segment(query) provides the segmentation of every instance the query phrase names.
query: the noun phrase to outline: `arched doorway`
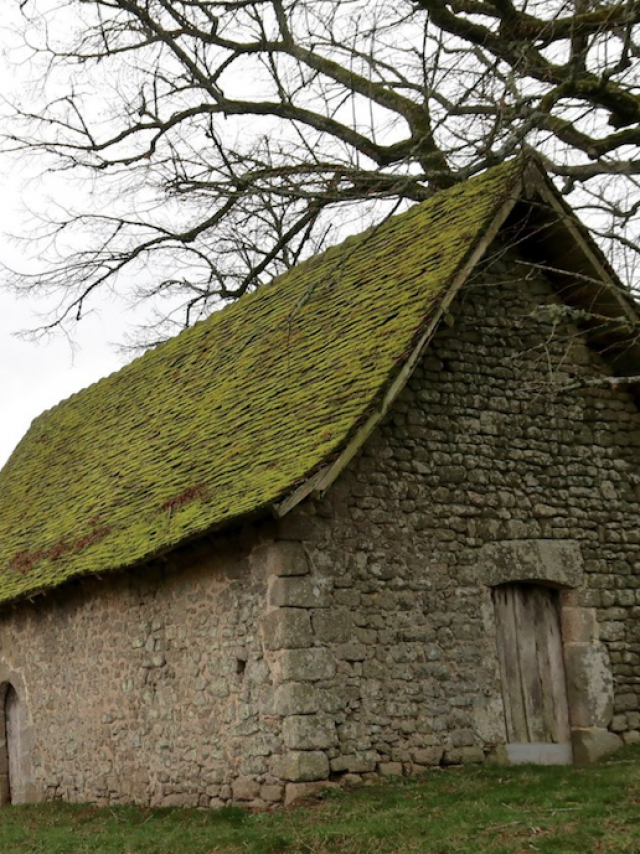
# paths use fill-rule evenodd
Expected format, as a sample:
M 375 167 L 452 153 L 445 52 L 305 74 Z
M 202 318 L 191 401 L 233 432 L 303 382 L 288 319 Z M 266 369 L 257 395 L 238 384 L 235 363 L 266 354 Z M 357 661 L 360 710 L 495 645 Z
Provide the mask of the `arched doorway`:
M 545 764 L 563 764 L 572 762 L 571 737 L 562 640 L 560 625 L 560 607 L 558 590 L 533 583 L 510 583 L 496 586 L 493 591 L 496 620 L 497 640 L 507 737 L 507 754 L 511 762 L 535 762 Z
M 0 753 L 0 804 L 23 803 L 26 799 L 24 740 L 24 708 L 16 689 L 9 683 L 5 683 L 0 693 L 0 716 L 1 732 L 4 736 L 3 747 Z

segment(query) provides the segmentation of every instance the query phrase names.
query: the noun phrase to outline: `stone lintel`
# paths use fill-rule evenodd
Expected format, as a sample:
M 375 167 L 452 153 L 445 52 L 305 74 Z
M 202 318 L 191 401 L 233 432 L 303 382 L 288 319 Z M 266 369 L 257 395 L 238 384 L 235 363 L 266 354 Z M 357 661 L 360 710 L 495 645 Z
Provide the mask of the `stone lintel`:
M 581 551 L 577 542 L 570 540 L 554 540 L 533 539 L 529 540 L 512 540 L 488 544 L 481 549 L 481 558 L 479 562 L 479 580 L 489 586 L 508 583 L 523 582 L 541 583 L 559 587 L 575 588 L 581 586 L 583 579 L 583 561 Z

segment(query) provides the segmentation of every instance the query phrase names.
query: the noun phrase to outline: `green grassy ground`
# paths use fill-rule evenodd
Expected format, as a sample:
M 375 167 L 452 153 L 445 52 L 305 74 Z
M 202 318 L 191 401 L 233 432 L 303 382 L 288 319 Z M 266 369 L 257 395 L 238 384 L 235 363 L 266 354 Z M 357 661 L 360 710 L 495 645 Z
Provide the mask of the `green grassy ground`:
M 334 851 L 349 854 L 467 854 L 521 854 L 539 851 L 551 854 L 640 853 L 640 749 L 627 749 L 612 761 L 586 768 L 456 768 L 432 771 L 422 778 L 344 792 L 331 792 L 317 804 L 269 814 L 250 814 L 234 808 L 217 812 L 55 805 L 14 807 L 0 810 L 0 854 L 219 854 L 329 854 Z

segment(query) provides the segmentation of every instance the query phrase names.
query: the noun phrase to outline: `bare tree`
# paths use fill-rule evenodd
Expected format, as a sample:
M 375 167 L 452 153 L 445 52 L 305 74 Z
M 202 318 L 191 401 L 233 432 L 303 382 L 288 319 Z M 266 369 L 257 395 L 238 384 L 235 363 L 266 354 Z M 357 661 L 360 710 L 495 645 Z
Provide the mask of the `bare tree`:
M 26 102 L 13 106 L 5 149 L 41 156 L 44 168 L 65 181 L 77 173 L 86 191 L 70 204 L 64 182 L 57 181 L 58 214 L 48 213 L 35 242 L 42 259 L 42 271 L 12 278 L 18 287 L 60 295 L 60 307 L 48 326 L 66 328 L 80 319 L 96 292 L 108 287 L 153 302 L 158 315 L 153 337 L 164 335 L 172 324 L 188 325 L 223 300 L 238 297 L 322 247 L 351 218 L 363 225 L 505 159 L 525 144 L 534 148 L 576 207 L 586 213 L 628 279 L 640 243 L 640 84 L 640 0 L 446 0 L 48 0 L 21 0 L 25 37 L 38 84 Z

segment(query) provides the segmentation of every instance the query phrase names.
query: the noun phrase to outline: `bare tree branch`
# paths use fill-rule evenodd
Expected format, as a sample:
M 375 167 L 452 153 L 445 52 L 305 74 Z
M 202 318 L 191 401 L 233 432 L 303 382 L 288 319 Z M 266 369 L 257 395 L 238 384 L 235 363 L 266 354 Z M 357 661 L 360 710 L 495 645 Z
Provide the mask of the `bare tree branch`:
M 376 223 L 393 207 L 419 200 L 508 157 L 525 144 L 533 148 L 574 204 L 588 213 L 612 258 L 631 270 L 630 254 L 639 252 L 640 216 L 640 0 L 545 0 L 532 5 L 522 0 L 348 0 L 63 0 L 32 0 L 22 8 L 24 44 L 30 49 L 36 95 L 26 108 L 16 103 L 5 123 L 4 149 L 19 156 L 32 155 L 42 165 L 60 200 L 62 179 L 77 174 L 88 190 L 67 204 L 68 210 L 41 211 L 41 228 L 24 244 L 43 254 L 40 272 L 9 276 L 9 283 L 22 289 L 60 295 L 62 305 L 48 327 L 68 329 L 83 316 L 86 305 L 105 287 L 153 304 L 160 317 L 153 340 L 175 324 L 189 324 L 224 301 L 251 290 L 333 239 L 345 222 Z

